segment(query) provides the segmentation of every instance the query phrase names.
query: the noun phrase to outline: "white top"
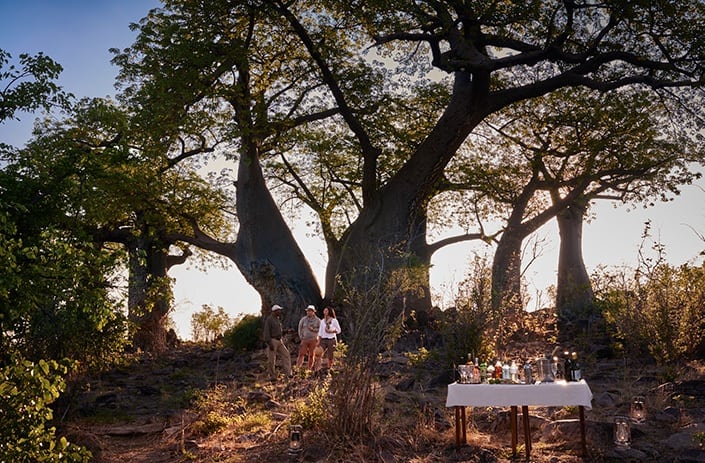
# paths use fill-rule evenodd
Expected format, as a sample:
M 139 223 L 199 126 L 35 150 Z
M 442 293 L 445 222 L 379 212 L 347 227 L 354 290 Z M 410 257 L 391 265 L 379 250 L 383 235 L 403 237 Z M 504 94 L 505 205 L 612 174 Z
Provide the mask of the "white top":
M 446 407 L 463 406 L 568 406 L 583 406 L 591 410 L 592 391 L 584 380 L 577 382 L 567 382 L 562 380 L 551 383 L 525 384 L 465 384 L 453 383 L 448 385 L 448 391 L 446 403 Z
M 341 333 L 341 329 L 337 319 L 335 318 L 331 318 L 326 321 L 325 317 L 321 319 L 320 326 L 318 332 L 318 336 L 323 339 L 335 339 L 337 334 Z

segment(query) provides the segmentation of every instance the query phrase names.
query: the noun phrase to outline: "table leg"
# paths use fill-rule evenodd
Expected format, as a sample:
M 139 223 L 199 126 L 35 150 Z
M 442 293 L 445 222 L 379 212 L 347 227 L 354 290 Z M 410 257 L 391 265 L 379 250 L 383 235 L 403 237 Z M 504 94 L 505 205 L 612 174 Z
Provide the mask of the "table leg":
M 510 411 L 510 421 L 511 437 L 512 455 L 515 456 L 517 452 L 518 434 L 517 426 L 517 422 L 518 406 L 511 406 Z
M 583 456 L 587 456 L 586 434 L 585 425 L 584 406 L 580 405 L 579 408 L 579 418 L 580 424 L 581 440 L 581 444 Z
M 456 447 L 460 447 L 461 444 L 460 439 L 461 441 L 460 434 L 460 425 L 461 427 L 460 420 L 460 408 L 461 407 L 458 406 L 454 407 L 455 415 L 455 435 Z
M 524 434 L 525 446 L 526 460 L 529 461 L 530 459 L 531 445 L 530 426 L 529 417 L 528 406 L 522 406 L 522 414 Z
M 467 443 L 467 433 L 466 406 L 454 406 L 455 416 L 455 432 L 456 448 Z

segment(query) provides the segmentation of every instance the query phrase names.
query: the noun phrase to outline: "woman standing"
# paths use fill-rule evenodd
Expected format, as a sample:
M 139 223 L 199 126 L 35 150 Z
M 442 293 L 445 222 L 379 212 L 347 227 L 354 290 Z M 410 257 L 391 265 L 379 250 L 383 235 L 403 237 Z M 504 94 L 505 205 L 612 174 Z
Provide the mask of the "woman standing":
M 327 365 L 328 369 L 332 369 L 335 347 L 337 343 L 337 336 L 341 331 L 341 329 L 333 308 L 327 307 L 323 309 L 323 318 L 321 321 L 318 333 L 318 344 L 324 349 L 324 356 L 327 360 Z

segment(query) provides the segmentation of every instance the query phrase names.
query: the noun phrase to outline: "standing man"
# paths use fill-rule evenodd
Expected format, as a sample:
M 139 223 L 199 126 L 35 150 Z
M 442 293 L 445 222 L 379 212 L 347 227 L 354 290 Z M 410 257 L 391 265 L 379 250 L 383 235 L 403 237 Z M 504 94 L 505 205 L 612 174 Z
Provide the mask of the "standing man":
M 298 326 L 298 334 L 301 341 L 299 348 L 296 366 L 298 369 L 302 367 L 305 355 L 307 356 L 308 368 L 313 372 L 314 360 L 314 350 L 317 344 L 317 336 L 320 324 L 320 320 L 316 315 L 316 309 L 314 305 L 309 305 L 306 309 L 306 315 L 300 319 Z
M 283 308 L 276 304 L 272 306 L 270 315 L 265 320 L 263 330 L 263 337 L 264 341 L 267 345 L 268 371 L 271 379 L 274 380 L 278 377 L 275 371 L 277 356 L 281 357 L 281 363 L 288 377 L 292 377 L 291 359 L 289 351 L 282 341 L 283 329 L 282 324 L 280 319 Z

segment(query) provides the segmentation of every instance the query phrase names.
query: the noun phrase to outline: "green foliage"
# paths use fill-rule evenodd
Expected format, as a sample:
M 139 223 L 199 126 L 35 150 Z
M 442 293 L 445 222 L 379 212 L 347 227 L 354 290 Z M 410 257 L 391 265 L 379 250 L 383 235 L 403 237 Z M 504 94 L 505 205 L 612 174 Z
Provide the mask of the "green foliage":
M 70 96 L 64 93 L 55 81 L 63 70 L 63 67 L 41 52 L 35 55 L 23 53 L 19 55 L 19 61 L 14 63 L 10 53 L 0 49 L 0 110 L 0 123 L 8 119 L 18 119 L 17 113 L 23 111 L 32 111 L 42 108 L 49 110 L 54 106 L 66 107 Z
M 262 411 L 252 411 L 254 412 L 245 413 L 237 415 L 233 420 L 233 424 L 238 428 L 238 432 L 248 433 L 255 433 L 262 432 L 268 428 L 272 424 L 272 419 L 269 413 Z
M 36 235 L 25 228 L 20 239 L 13 238 L 18 234 L 7 234 L 14 227 L 5 222 L 6 226 L 0 233 L 7 246 L 1 257 L 4 262 L 3 276 L 0 280 L 0 328 L 2 332 L 0 339 L 0 365 L 8 362 L 7 354 L 18 352 L 30 359 L 52 359 L 69 358 L 81 361 L 84 366 L 100 365 L 110 361 L 114 354 L 121 351 L 124 340 L 125 320 L 110 292 L 110 285 L 104 276 L 112 267 L 112 259 L 93 247 L 55 228 L 47 226 Z M 22 222 L 22 218 L 16 215 L 13 220 Z
M 496 325 L 497 316 L 491 308 L 491 278 L 488 262 L 486 258 L 475 256 L 471 264 L 467 278 L 460 283 L 455 300 L 455 308 L 445 310 L 440 321 L 439 329 L 443 337 L 443 350 L 441 355 L 444 366 L 450 370 L 454 365 L 463 364 L 467 361 L 467 353 L 473 354 L 479 358 L 489 358 L 492 354 L 491 343 L 494 339 L 495 330 L 491 328 Z
M 604 316 L 615 341 L 623 346 L 626 352 L 648 352 L 659 364 L 666 365 L 672 362 L 692 358 L 702 353 L 705 348 L 705 314 L 702 309 L 705 304 L 705 262 L 699 266 L 685 264 L 675 267 L 663 262 L 663 245 L 655 244 L 656 258 L 644 257 L 636 270 L 600 271 L 601 275 L 595 279 Z
M 297 402 L 291 416 L 291 420 L 292 424 L 299 424 L 305 429 L 315 429 L 321 426 L 329 415 L 329 384 L 325 382 L 314 387 L 305 399 Z
M 0 262 L 3 270 L 0 282 L 0 365 L 11 364 L 10 356 L 16 352 L 32 360 L 72 358 L 87 366 L 103 363 L 121 349 L 124 335 L 124 321 L 112 296 L 114 258 L 89 240 L 85 230 L 73 223 L 67 228 L 71 213 L 86 212 L 74 203 L 74 208 L 68 206 L 80 191 L 69 187 L 75 179 L 66 171 L 82 169 L 76 158 L 56 160 L 51 166 L 44 162 L 54 154 L 44 143 L 37 143 L 34 150 L 3 149 L 0 153 L 3 168 L 0 172 Z M 57 106 L 67 107 L 69 98 L 54 82 L 62 67 L 41 53 L 34 56 L 22 54 L 16 64 L 9 54 L 0 49 L 0 85 L 4 90 L 0 96 L 0 120 L 17 117 L 17 112 L 51 108 Z
M 233 419 L 222 415 L 216 411 L 209 411 L 206 415 L 193 424 L 193 429 L 196 434 L 203 435 L 208 435 L 216 433 L 228 427 L 233 421 Z
M 420 347 L 416 352 L 406 352 L 405 355 L 409 360 L 412 367 L 418 368 L 423 367 L 428 361 L 431 357 L 431 352 L 424 347 Z
M 243 316 L 233 324 L 232 328 L 226 331 L 223 336 L 223 343 L 227 346 L 237 351 L 249 351 L 261 348 L 261 336 L 260 336 L 262 320 L 261 316 L 247 314 Z
M 192 337 L 194 342 L 211 342 L 224 334 L 232 325 L 232 320 L 223 307 L 218 307 L 217 313 L 210 305 L 204 304 L 201 311 L 193 313 L 191 319 Z
M 205 390 L 193 390 L 189 392 L 189 404 L 193 411 L 199 414 L 199 418 L 193 425 L 194 432 L 198 434 L 209 435 L 231 428 L 236 427 L 238 433 L 264 433 L 270 428 L 272 420 L 268 411 L 257 408 L 248 409 L 246 400 L 230 387 L 220 385 L 211 389 Z
M 70 364 L 66 362 L 47 361 L 41 360 L 35 363 L 21 358 L 14 358 L 15 365 L 7 366 L 0 369 L 0 435 L 0 460 L 4 462 L 23 463 L 46 462 L 89 462 L 91 456 L 90 452 L 69 442 L 63 437 L 56 438 L 56 429 L 48 424 L 53 419 L 53 413 L 49 405 L 57 399 L 66 386 L 62 377 L 69 371 Z

